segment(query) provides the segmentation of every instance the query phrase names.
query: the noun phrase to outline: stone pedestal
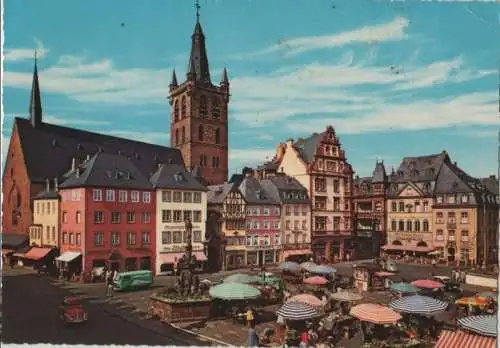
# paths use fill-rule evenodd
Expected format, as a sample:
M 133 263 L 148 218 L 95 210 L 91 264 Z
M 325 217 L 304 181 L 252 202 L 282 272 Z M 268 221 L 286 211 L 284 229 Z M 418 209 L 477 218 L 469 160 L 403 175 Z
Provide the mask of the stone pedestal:
M 172 323 L 186 321 L 192 321 L 208 319 L 210 318 L 211 298 L 204 298 L 199 300 L 195 299 L 172 299 L 154 295 L 150 297 L 149 309 L 151 316 L 156 317 L 160 320 L 168 323 Z

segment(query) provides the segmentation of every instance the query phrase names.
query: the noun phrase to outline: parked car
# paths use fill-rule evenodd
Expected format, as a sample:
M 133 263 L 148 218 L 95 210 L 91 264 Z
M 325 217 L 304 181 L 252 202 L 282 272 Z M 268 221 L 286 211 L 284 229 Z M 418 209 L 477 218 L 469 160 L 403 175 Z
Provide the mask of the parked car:
M 450 277 L 446 276 L 435 276 L 434 275 L 433 280 L 441 283 L 445 285 L 444 291 L 447 292 L 453 292 L 462 293 L 463 291 L 460 287 L 460 283 L 453 281 Z
M 63 299 L 62 303 L 59 307 L 59 317 L 66 325 L 70 325 L 83 323 L 88 320 L 88 314 L 82 304 L 80 299 L 76 297 L 68 296 Z
M 114 286 L 115 290 L 120 291 L 125 291 L 138 289 L 142 288 L 146 288 L 152 285 L 154 281 L 152 272 L 147 270 L 141 270 L 137 271 L 134 271 L 119 273 L 116 278 L 114 282 Z

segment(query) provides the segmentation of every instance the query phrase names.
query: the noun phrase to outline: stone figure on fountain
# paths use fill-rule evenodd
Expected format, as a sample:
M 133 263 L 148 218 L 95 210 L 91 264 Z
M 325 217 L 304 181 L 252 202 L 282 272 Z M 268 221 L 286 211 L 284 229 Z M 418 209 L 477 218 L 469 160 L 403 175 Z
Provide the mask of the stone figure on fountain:
M 179 261 L 177 266 L 179 271 L 177 281 L 178 289 L 178 293 L 182 296 L 188 296 L 194 293 L 198 292 L 198 289 L 192 289 L 194 273 L 196 266 L 197 261 L 195 257 L 192 252 L 192 224 L 190 220 L 186 218 L 185 222 L 186 234 L 186 250 L 185 254 Z

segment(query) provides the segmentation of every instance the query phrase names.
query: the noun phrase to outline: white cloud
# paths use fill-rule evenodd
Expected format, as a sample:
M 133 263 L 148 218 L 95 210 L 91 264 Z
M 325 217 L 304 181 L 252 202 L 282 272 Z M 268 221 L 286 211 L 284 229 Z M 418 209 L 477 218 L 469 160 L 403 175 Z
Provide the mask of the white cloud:
M 277 52 L 282 52 L 286 55 L 294 55 L 305 52 L 322 49 L 327 49 L 357 43 L 377 43 L 385 41 L 394 41 L 407 39 L 407 37 L 404 31 L 407 27 L 409 23 L 408 19 L 401 17 L 397 17 L 390 22 L 376 25 L 362 27 L 362 28 L 330 35 L 303 37 L 282 40 L 277 44 L 257 52 L 233 56 L 236 58 L 245 58 Z
M 82 119 L 71 119 L 63 118 L 56 116 L 48 115 L 44 115 L 44 122 L 63 126 L 68 126 L 89 125 L 89 126 L 96 125 L 109 125 L 112 123 L 109 121 L 98 120 Z
M 4 53 L 4 57 L 5 61 L 16 61 L 34 59 L 35 50 L 39 59 L 43 57 L 50 51 L 44 47 L 43 43 L 39 40 L 35 39 L 35 47 L 31 48 L 21 48 L 5 49 Z
M 231 165 L 231 167 L 237 171 L 241 171 L 244 166 L 255 167 L 255 166 L 263 163 L 264 161 L 272 159 L 275 154 L 275 148 L 249 148 L 247 149 L 229 149 L 229 162 Z
M 123 130 L 112 130 L 104 132 L 109 135 L 126 138 L 148 143 L 157 144 L 162 144 L 164 145 L 169 143 L 170 139 L 170 134 L 161 132 L 146 132 Z

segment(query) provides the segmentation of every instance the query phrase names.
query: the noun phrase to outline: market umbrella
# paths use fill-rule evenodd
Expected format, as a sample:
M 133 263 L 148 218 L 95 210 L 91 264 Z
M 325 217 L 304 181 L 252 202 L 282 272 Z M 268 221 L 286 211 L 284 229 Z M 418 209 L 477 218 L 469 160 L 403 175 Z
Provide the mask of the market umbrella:
M 286 262 L 282 262 L 278 265 L 278 269 L 283 270 L 289 270 L 294 271 L 299 269 L 299 264 L 295 262 L 289 261 L 284 261 Z
M 286 302 L 281 308 L 277 310 L 276 314 L 286 319 L 291 320 L 304 320 L 313 318 L 321 315 L 314 307 L 303 303 L 293 302 Z
M 404 297 L 392 301 L 389 303 L 389 307 L 400 312 L 412 314 L 429 315 L 433 315 L 445 311 L 448 306 L 448 302 L 441 301 L 427 296 L 415 295 Z
M 457 302 L 454 303 L 461 305 L 480 306 L 484 306 L 488 304 L 492 301 L 491 298 L 487 297 L 472 296 L 470 297 L 463 297 L 455 301 Z
M 245 274 L 234 274 L 224 278 L 223 282 L 226 283 L 235 283 L 248 284 L 253 283 L 258 281 L 258 277 L 253 276 Z
M 471 316 L 463 318 L 457 320 L 457 324 L 461 327 L 467 330 L 483 335 L 497 337 L 497 328 L 498 320 L 496 315 L 480 315 L 478 316 Z
M 329 266 L 323 265 L 316 265 L 318 266 L 311 267 L 310 271 L 311 273 L 324 274 L 328 274 L 335 273 L 337 270 L 334 268 Z
M 423 279 L 421 280 L 417 280 L 412 282 L 411 284 L 419 288 L 433 289 L 444 288 L 445 286 L 444 284 L 439 282 L 427 279 Z
M 352 307 L 350 311 L 350 315 L 362 321 L 370 322 L 376 324 L 394 324 L 401 319 L 401 315 L 393 310 L 387 307 L 378 304 L 369 303 L 365 304 L 362 304 Z
M 209 289 L 209 293 L 211 297 L 226 300 L 238 300 L 253 299 L 257 298 L 261 296 L 261 292 L 254 287 L 245 284 L 235 283 L 224 283 L 214 286 Z
M 318 276 L 315 276 L 311 277 L 304 279 L 303 283 L 311 285 L 325 285 L 329 282 L 328 281 L 326 278 Z
M 486 292 L 481 292 L 476 295 L 477 297 L 484 298 L 489 298 L 496 301 L 498 300 L 498 294 L 494 292 L 490 291 L 484 291 Z
M 399 283 L 393 283 L 391 286 L 391 290 L 400 293 L 409 293 L 414 294 L 418 293 L 419 289 L 411 284 L 402 282 L 397 282 Z
M 315 296 L 310 294 L 299 294 L 289 298 L 287 302 L 294 302 L 301 303 L 315 307 L 320 307 L 323 305 L 322 301 Z
M 308 261 L 300 264 L 300 268 L 305 270 L 309 271 L 314 267 L 319 266 L 315 263 L 310 261 Z
M 347 302 L 358 301 L 362 299 L 363 297 L 362 295 L 349 291 L 338 291 L 338 292 L 331 294 L 330 299 L 337 300 L 335 301 Z

